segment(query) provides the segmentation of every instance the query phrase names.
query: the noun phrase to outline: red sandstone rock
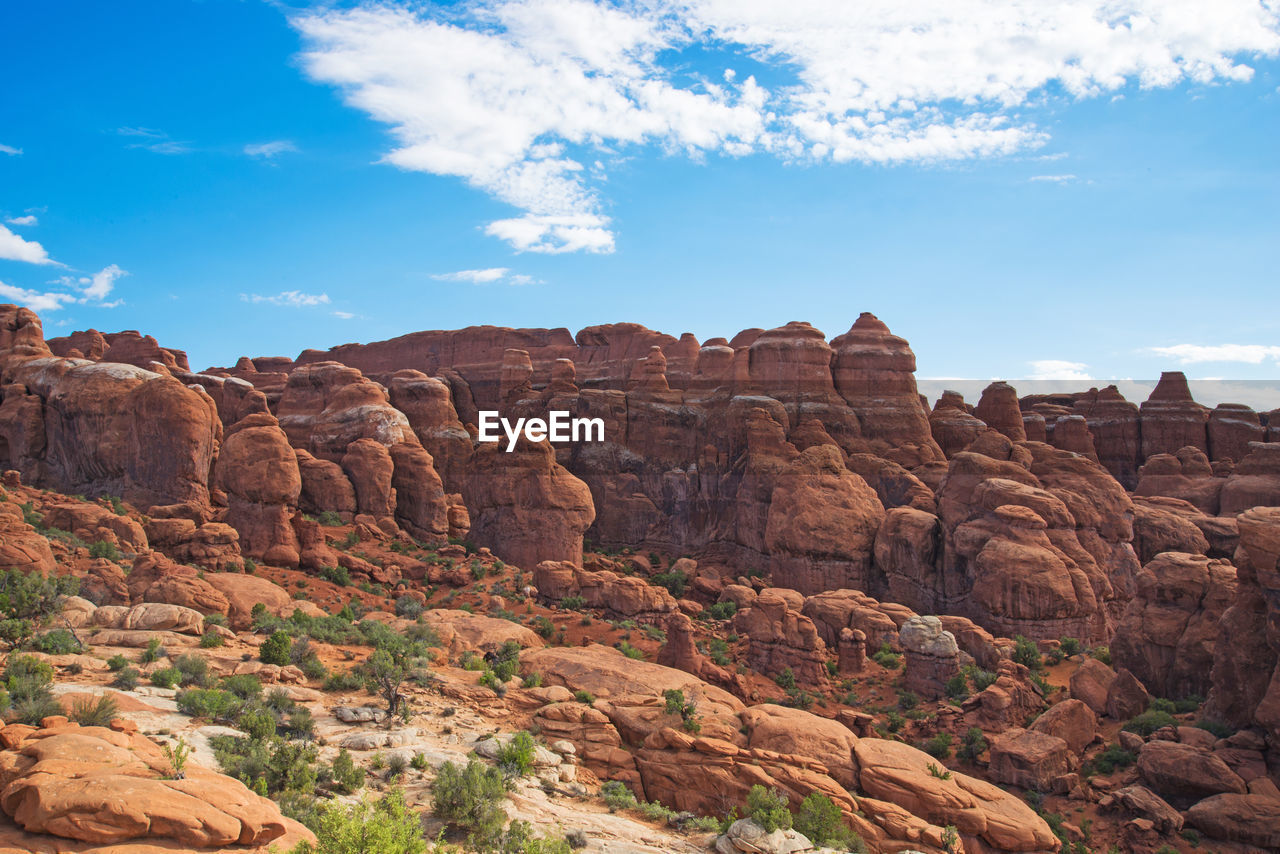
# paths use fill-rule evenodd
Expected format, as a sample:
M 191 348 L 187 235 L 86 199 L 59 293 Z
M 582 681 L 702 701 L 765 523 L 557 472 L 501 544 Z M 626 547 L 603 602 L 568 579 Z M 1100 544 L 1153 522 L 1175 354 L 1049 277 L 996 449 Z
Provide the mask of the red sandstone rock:
M 1280 506 L 1280 443 L 1249 442 L 1247 455 L 1240 459 L 1223 485 L 1220 500 L 1220 515 L 1233 516 L 1257 506 Z
M 1228 768 L 1226 764 L 1212 753 L 1189 745 L 1169 741 L 1153 740 L 1144 745 L 1139 754 L 1137 768 L 1140 776 L 1151 789 L 1175 806 L 1185 806 L 1203 798 L 1222 793 L 1244 794 L 1247 790 L 1244 781 Z
M 216 482 L 228 495 L 227 523 L 237 530 L 241 552 L 265 563 L 284 566 L 297 566 L 300 555 L 290 518 L 297 510 L 301 486 L 301 480 L 297 460 L 287 438 L 273 416 L 264 413 L 249 416 L 228 430 L 215 470 Z
M 1077 782 L 1072 770 L 1079 763 L 1065 740 L 1054 735 L 1015 727 L 995 737 L 990 746 L 989 772 L 994 782 L 1003 783 L 1046 792 L 1066 793 Z
M 778 478 L 771 501 L 765 536 L 775 583 L 807 594 L 842 588 L 868 588 L 876 533 L 884 517 L 884 509 L 875 493 L 862 478 L 845 468 L 840 450 L 827 444 L 806 449 Z
M 1070 692 L 1072 697 L 1081 700 L 1096 714 L 1106 713 L 1106 700 L 1112 684 L 1116 678 L 1116 672 L 1106 664 L 1088 656 L 1070 676 Z
M 1072 754 L 1079 756 L 1094 740 L 1097 734 L 1097 723 L 1095 714 L 1087 704 L 1078 699 L 1067 699 L 1052 706 L 1041 715 L 1028 727 L 1030 731 L 1058 737 L 1064 741 Z
M 732 621 L 735 632 L 749 640 L 747 659 L 751 669 L 774 677 L 790 667 L 798 684 L 823 685 L 827 681 L 826 661 L 828 657 L 826 646 L 811 619 L 790 606 L 783 597 L 771 592 L 766 592 L 757 597 L 750 606 L 736 612 Z
M 1136 595 L 1129 603 L 1111 645 L 1112 660 L 1118 668 L 1127 668 L 1149 689 L 1161 697 L 1178 698 L 1208 695 L 1219 621 L 1236 596 L 1236 568 L 1224 560 L 1213 560 L 1203 556 L 1176 552 L 1164 552 L 1153 559 L 1138 575 Z
M 967 448 L 978 436 L 990 429 L 983 421 L 972 414 L 965 404 L 963 398 L 958 392 L 944 391 L 929 417 L 931 436 L 948 459 Z
M 1184 447 L 1191 446 L 1203 452 L 1208 450 L 1207 427 L 1208 410 L 1193 400 L 1184 374 L 1180 372 L 1164 372 L 1157 386 L 1140 408 L 1140 416 L 1143 457 L 1147 459 L 1158 454 L 1171 454 Z
M 1220 494 L 1225 483 L 1224 478 L 1215 476 L 1211 465 L 1201 449 L 1183 446 L 1175 455 L 1163 454 L 1150 457 L 1140 470 L 1135 496 L 1165 496 L 1186 500 L 1208 515 L 1217 515 L 1219 511 Z
M 1013 387 L 1004 382 L 993 382 L 984 389 L 980 401 L 974 409 L 973 415 L 1014 442 L 1024 441 L 1027 437 L 1025 431 L 1016 391 Z

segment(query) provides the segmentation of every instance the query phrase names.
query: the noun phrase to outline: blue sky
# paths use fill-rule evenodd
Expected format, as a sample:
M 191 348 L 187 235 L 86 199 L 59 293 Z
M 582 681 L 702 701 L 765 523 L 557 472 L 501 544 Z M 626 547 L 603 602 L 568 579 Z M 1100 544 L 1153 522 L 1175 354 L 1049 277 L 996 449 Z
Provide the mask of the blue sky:
M 1192 376 L 1266 380 L 1280 376 L 1280 204 L 1280 20 L 1259 3 L 1134 0 L 1105 4 L 1066 0 L 1015 8 L 983 0 L 859 4 L 789 3 L 781 18 L 766 0 L 650 0 L 613 4 L 544 0 L 457 4 L 292 6 L 248 0 L 9 3 L 0 26 L 0 62 L 8 82 L 0 109 L 0 296 L 38 307 L 50 337 L 83 328 L 139 329 L 191 353 L 194 367 L 232 364 L 238 355 L 296 355 L 301 349 L 474 324 L 569 327 L 623 320 L 704 338 L 803 318 L 834 336 L 870 310 L 913 343 L 923 377 L 1141 378 L 1180 368 Z

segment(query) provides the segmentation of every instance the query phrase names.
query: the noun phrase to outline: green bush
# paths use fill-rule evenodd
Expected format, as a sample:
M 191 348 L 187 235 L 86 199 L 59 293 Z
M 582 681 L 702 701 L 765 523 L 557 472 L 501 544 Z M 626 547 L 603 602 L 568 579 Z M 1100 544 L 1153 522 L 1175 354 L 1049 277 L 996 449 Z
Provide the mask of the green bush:
M 159 638 L 151 638 L 148 642 L 147 646 L 141 656 L 141 662 L 145 664 L 153 663 L 157 661 L 161 658 L 167 656 L 167 652 L 163 646 Z
M 318 779 L 317 769 L 314 764 L 317 758 L 317 749 L 312 745 L 276 737 L 256 738 L 219 735 L 211 738 L 209 743 L 222 770 L 264 796 L 275 796 L 282 792 L 290 791 L 313 793 Z
M 686 573 L 681 570 L 672 570 L 666 572 L 654 574 L 649 580 L 651 584 L 666 588 L 674 598 L 678 599 L 684 596 L 688 580 Z
M 211 630 L 206 630 L 201 637 L 199 644 L 200 648 L 216 648 L 225 645 L 225 640 L 223 636 L 216 632 Z
M 322 567 L 319 572 L 321 578 L 342 587 L 350 586 L 351 582 L 349 571 L 345 567 L 337 566 L 335 567 Z
M 968 674 L 972 680 L 975 691 L 980 692 L 989 687 L 996 682 L 998 678 L 998 674 L 994 672 L 975 667 L 972 667 Z
M 1089 650 L 1089 655 L 1105 664 L 1111 665 L 1111 654 L 1108 646 L 1100 645 Z
M 1167 726 L 1177 726 L 1178 722 L 1169 713 L 1164 711 L 1149 710 L 1127 721 L 1122 728 L 1123 730 L 1136 733 L 1144 737 L 1148 736 L 1157 730 Z
M 115 672 L 129 665 L 129 661 L 123 654 L 116 654 L 106 660 L 106 662 L 110 671 Z
M 1117 769 L 1132 766 L 1136 760 L 1136 755 L 1117 744 L 1110 744 L 1104 751 L 1088 763 L 1086 767 L 1086 776 L 1095 773 L 1106 775 L 1110 774 Z
M 506 785 L 500 770 L 471 759 L 465 767 L 460 767 L 451 762 L 444 763 L 437 774 L 432 791 L 433 812 L 439 819 L 455 829 L 466 831 L 473 847 L 487 847 L 500 838 L 506 818 L 502 803 L 506 793 Z
M 106 559 L 113 562 L 121 560 L 121 554 L 115 543 L 106 540 L 102 540 L 90 544 L 89 549 L 90 558 L 101 559 Z
M 262 684 L 258 677 L 252 674 L 240 674 L 222 677 L 219 687 L 234 694 L 242 700 L 256 700 L 262 695 Z
M 898 707 L 904 711 L 909 711 L 915 708 L 919 705 L 920 701 L 918 694 L 907 690 L 900 690 L 898 696 Z
M 961 745 L 957 751 L 958 758 L 973 763 L 977 762 L 981 754 L 987 750 L 988 744 L 982 730 L 977 727 L 971 727 L 966 731 Z
M 407 595 L 397 598 L 394 608 L 395 614 L 399 617 L 411 620 L 415 620 L 425 611 L 425 605 L 415 597 Z
M 181 685 L 188 687 L 207 687 L 213 682 L 209 669 L 208 661 L 202 656 L 192 653 L 179 656 L 173 660 L 173 665 L 181 674 Z
M 117 702 L 112 696 L 105 694 L 95 699 L 87 698 L 73 701 L 70 718 L 82 726 L 95 726 L 106 727 L 117 715 L 119 710 Z
M 324 682 L 323 691 L 354 691 L 363 687 L 364 683 L 363 677 L 354 671 L 350 670 L 339 672 L 330 673 Z
M 365 785 L 365 770 L 355 765 L 350 753 L 343 747 L 333 761 L 330 772 L 331 785 L 334 790 L 343 794 L 351 794 Z
M 1229 726 L 1221 722 L 1207 719 L 1201 719 L 1194 724 L 1198 728 L 1206 730 L 1219 738 L 1226 738 L 1233 734 L 1235 730 Z
M 1036 643 L 1022 635 L 1018 635 L 1014 637 L 1015 647 L 1012 657 L 1013 661 L 1025 666 L 1032 671 L 1037 671 L 1043 668 L 1043 661 Z
M 182 673 L 175 667 L 155 669 L 150 675 L 149 679 L 152 685 L 162 688 L 170 689 L 178 685 L 181 679 Z
M 945 692 L 948 698 L 958 702 L 962 701 L 967 698 L 969 694 L 968 687 L 968 681 L 966 677 L 963 673 L 957 673 L 945 683 Z
M 285 630 L 277 630 L 271 634 L 269 638 L 263 642 L 259 649 L 259 659 L 264 663 L 284 666 L 290 663 L 289 653 L 292 642 L 291 636 Z
M 922 748 L 925 752 L 934 757 L 940 759 L 946 759 L 950 754 L 953 741 L 953 736 L 949 733 L 941 731 L 923 743 Z
M 581 703 L 589 705 L 594 704 L 596 698 L 589 692 L 585 690 L 578 690 L 574 692 L 574 697 L 575 701 Z
M 710 606 L 706 612 L 712 620 L 727 620 L 735 615 L 737 608 L 737 603 L 731 600 L 727 600 L 722 602 L 718 602 Z
M 315 519 L 323 526 L 330 527 L 337 527 L 343 524 L 341 519 L 337 512 L 332 510 L 327 510 L 320 512 Z
M 514 734 L 505 744 L 501 745 L 497 753 L 496 762 L 505 772 L 518 776 L 525 776 L 532 770 L 536 745 L 531 735 L 526 731 L 521 731 Z
M 175 698 L 180 711 L 189 716 L 214 720 L 228 720 L 232 714 L 240 705 L 240 700 L 231 692 L 220 689 L 205 689 L 198 688 L 181 691 Z
M 37 650 L 43 653 L 53 655 L 63 655 L 81 652 L 83 648 L 72 632 L 64 628 L 59 628 L 47 632 L 36 638 L 34 645 Z
M 635 808 L 638 802 L 631 790 L 621 781 L 611 780 L 606 782 L 601 786 L 600 795 L 612 813 L 618 810 Z
M 767 789 L 761 785 L 757 784 L 752 786 L 748 793 L 746 807 L 748 816 L 758 824 L 768 833 L 778 829 L 789 829 L 792 825 L 792 816 L 785 798 L 777 790 Z
M 789 667 L 786 667 L 776 676 L 774 680 L 777 685 L 785 690 L 794 690 L 797 686 L 793 670 Z
M 878 665 L 887 669 L 896 669 L 899 665 L 901 661 L 901 655 L 894 653 L 888 641 L 886 639 L 871 657 Z
M 1062 637 L 1060 640 L 1060 649 L 1064 656 L 1069 657 L 1073 656 L 1081 652 L 1082 646 L 1079 640 L 1073 637 Z
M 130 666 L 117 671 L 115 677 L 112 682 L 113 687 L 127 691 L 131 691 L 135 689 L 139 682 L 141 674 L 136 668 Z
M 815 790 L 803 800 L 795 815 L 793 825 L 794 829 L 805 836 L 816 846 L 833 848 L 844 851 L 857 850 L 861 847 L 861 840 L 858 835 L 844 825 L 842 813 L 837 805 L 826 795 Z

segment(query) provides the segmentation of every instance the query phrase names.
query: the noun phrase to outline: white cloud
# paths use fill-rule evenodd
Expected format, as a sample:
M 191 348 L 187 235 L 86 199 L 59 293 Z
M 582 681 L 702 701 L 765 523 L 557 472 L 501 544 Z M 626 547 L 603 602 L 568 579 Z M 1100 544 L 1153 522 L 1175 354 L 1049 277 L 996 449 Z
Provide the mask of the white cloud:
M 1040 182 L 1060 184 L 1065 184 L 1077 181 L 1077 176 L 1073 174 L 1058 174 L 1056 175 L 1039 175 L 1033 176 L 1028 179 L 1031 182 Z
M 298 151 L 297 147 L 292 141 L 284 140 L 277 140 L 261 143 L 244 145 L 243 152 L 249 156 L 271 159 L 283 153 L 294 152 Z
M 1170 346 L 1148 348 L 1157 355 L 1174 359 L 1183 365 L 1210 362 L 1238 362 L 1252 364 L 1259 364 L 1268 359 L 1273 359 L 1280 363 L 1280 346 L 1243 344 L 1207 345 L 1179 344 Z
M 80 281 L 83 286 L 83 293 L 86 300 L 102 302 L 111 293 L 117 280 L 130 274 L 117 265 L 112 264 L 87 278 L 82 277 Z
M 21 216 L 7 218 L 6 221 L 10 224 L 20 226 L 34 226 L 38 224 L 38 218 L 34 215 L 29 214 Z
M 117 129 L 118 135 L 135 138 L 138 140 L 128 144 L 127 148 L 138 149 L 144 149 L 155 153 L 167 155 L 185 154 L 191 151 L 190 144 L 185 141 L 174 140 L 165 132 L 154 129 L 142 127 L 122 127 Z
M 57 265 L 58 263 L 49 257 L 46 251 L 40 243 L 26 240 L 10 231 L 7 227 L 0 225 L 0 259 L 18 261 L 40 265 Z
M 22 149 L 13 147 L 8 145 L 0 144 L 0 153 L 7 155 L 15 156 L 22 155 L 23 151 Z
M 307 307 L 330 303 L 330 297 L 326 294 L 310 294 L 294 290 L 288 290 L 275 295 L 241 294 L 241 300 L 253 303 L 267 303 L 275 305 L 293 307 Z
M 643 145 L 693 157 L 761 153 L 808 162 L 902 163 L 1003 155 L 1040 146 L 1048 137 L 1023 111 L 1051 98 L 1078 99 L 1110 95 L 1133 83 L 1144 88 L 1251 79 L 1246 59 L 1280 53 L 1280 8 L 1254 0 L 1050 0 L 1012 4 L 1002 0 L 868 0 L 856 4 L 814 0 L 623 0 L 607 5 L 578 0 L 478 0 L 448 10 L 384 3 L 302 12 L 291 19 L 304 38 L 303 66 L 314 80 L 339 86 L 347 103 L 390 127 L 395 144 L 384 160 L 403 169 L 457 177 L 519 210 L 520 215 L 490 223 L 485 230 L 523 252 L 613 252 L 615 239 L 599 188 L 606 178 L 595 155 Z M 768 70 L 769 84 L 723 66 L 705 78 L 689 72 L 704 49 Z
M 37 312 L 50 312 L 58 310 L 67 304 L 74 303 L 78 301 L 74 294 L 62 292 L 38 292 L 0 282 L 0 298 L 31 309 Z
M 336 310 L 330 313 L 339 319 L 348 320 L 356 317 L 357 316 L 353 313 L 345 311 Z
M 464 282 L 472 284 L 485 284 L 497 282 L 502 282 L 509 285 L 518 286 L 534 284 L 540 284 L 542 280 L 538 280 L 526 274 L 513 274 L 507 267 L 496 267 L 494 268 L 472 269 L 431 275 L 432 279 L 451 282 Z
M 1089 381 L 1093 378 L 1086 372 L 1087 364 L 1069 361 L 1048 359 L 1028 362 L 1032 369 L 1027 379 L 1042 381 L 1047 380 Z

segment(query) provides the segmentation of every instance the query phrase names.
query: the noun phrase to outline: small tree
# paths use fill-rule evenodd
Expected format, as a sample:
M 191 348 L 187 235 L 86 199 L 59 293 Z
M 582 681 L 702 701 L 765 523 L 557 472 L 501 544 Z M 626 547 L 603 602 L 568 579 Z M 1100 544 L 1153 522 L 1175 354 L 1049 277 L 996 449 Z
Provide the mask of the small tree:
M 375 650 L 369 657 L 363 668 L 367 689 L 379 695 L 386 701 L 389 714 L 395 714 L 402 704 L 406 701 L 400 690 L 408 674 L 408 670 L 403 661 L 397 661 L 398 656 L 386 648 Z
M 290 652 L 292 640 L 289 634 L 283 630 L 277 630 L 259 647 L 259 659 L 264 663 L 284 666 L 290 663 Z
M 501 771 L 472 759 L 463 769 L 448 761 L 441 766 L 433 786 L 433 807 L 435 815 L 451 827 L 467 831 L 474 847 L 487 847 L 500 837 L 507 816 L 502 804 L 507 789 Z
M 364 799 L 350 806 L 335 802 L 321 805 L 316 829 L 317 843 L 302 842 L 290 854 L 425 854 L 428 848 L 418 816 L 410 810 L 401 791 L 394 788 L 378 801 Z
M 790 829 L 792 825 L 792 816 L 785 798 L 776 790 L 756 784 L 749 790 L 746 806 L 749 817 L 762 827 L 767 833 L 779 829 Z
M 856 850 L 860 840 L 858 836 L 844 825 L 843 816 L 838 806 L 827 796 L 821 792 L 813 791 L 803 800 L 794 818 L 794 829 L 805 836 L 817 846 L 834 848 L 845 851 Z

